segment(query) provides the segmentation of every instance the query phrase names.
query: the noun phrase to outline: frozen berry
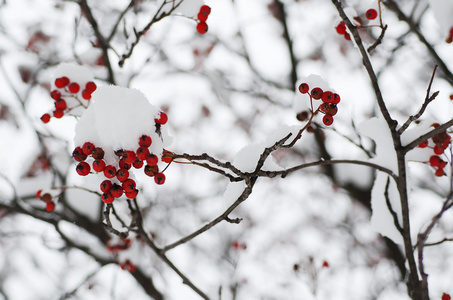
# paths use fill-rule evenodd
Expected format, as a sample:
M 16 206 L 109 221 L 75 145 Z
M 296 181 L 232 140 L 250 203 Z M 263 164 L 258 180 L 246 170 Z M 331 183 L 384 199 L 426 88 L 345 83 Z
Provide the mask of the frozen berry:
M 114 200 L 115 198 L 108 192 L 106 193 L 104 193 L 101 197 L 102 201 L 107 204 L 111 204 Z
M 103 159 L 105 154 L 104 150 L 103 149 L 99 147 L 95 147 L 92 152 L 91 154 L 94 159 Z
M 199 22 L 196 27 L 198 33 L 201 34 L 205 34 L 208 30 L 208 25 L 204 22 Z
M 94 82 L 90 81 L 88 82 L 87 82 L 85 86 L 85 90 L 90 93 L 93 93 L 97 88 L 96 84 Z
M 83 151 L 81 147 L 76 147 L 73 152 L 72 155 L 75 160 L 81 162 L 86 160 L 87 158 L 87 156 Z
M 114 178 L 116 175 L 116 168 L 113 166 L 111 165 L 109 165 L 105 167 L 103 172 L 105 177 L 108 178 Z
M 64 115 L 64 111 L 60 109 L 56 109 L 53 113 L 53 115 L 55 118 L 59 118 L 58 119 L 63 117 Z
M 338 104 L 340 101 L 340 96 L 336 93 L 334 93 L 333 96 L 332 104 Z
M 122 196 L 123 194 L 123 190 L 121 186 L 115 183 L 116 184 L 113 184 L 109 191 L 109 192 L 113 197 L 118 198 Z
M 129 178 L 130 179 L 126 179 L 122 184 L 122 186 L 123 190 L 127 192 L 128 191 L 134 191 L 136 187 L 136 184 L 134 180 Z
M 56 206 L 54 202 L 50 202 L 46 204 L 46 211 L 50 212 L 54 211 L 55 207 Z
M 444 176 L 445 174 L 444 170 L 441 168 L 437 169 L 435 172 L 435 176 L 440 177 Z
M 87 155 L 91 155 L 93 151 L 93 150 L 95 147 L 93 143 L 89 142 L 85 142 L 82 147 L 82 149 L 83 153 Z
M 134 168 L 139 169 L 143 166 L 144 162 L 143 164 L 143 161 L 137 158 L 132 165 Z
M 158 124 L 162 125 L 166 124 L 166 123 L 168 119 L 168 117 L 166 113 L 162 112 L 161 112 L 158 119 L 156 117 L 155 122 Z
M 125 163 L 130 164 L 131 164 L 135 161 L 136 157 L 135 152 L 133 151 L 127 150 L 129 151 L 125 151 L 123 155 L 123 160 L 124 158 Z
M 451 300 L 451 296 L 449 294 L 445 293 L 443 293 L 441 299 L 442 300 Z
M 46 193 L 42 195 L 41 196 L 40 198 L 43 202 L 48 203 L 52 202 L 53 198 L 51 194 L 47 193 Z
M 206 22 L 207 18 L 208 20 L 208 15 L 203 13 L 200 11 L 197 16 L 197 19 L 202 22 Z
M 83 99 L 88 100 L 92 99 L 91 98 L 91 93 L 86 90 L 83 90 L 81 94 Z
M 322 120 L 324 124 L 324 125 L 329 126 L 333 123 L 333 117 L 331 115 L 327 114 L 325 116 L 324 114 L 323 120 Z
M 79 92 L 80 88 L 79 84 L 74 82 L 72 83 L 68 86 L 69 91 L 72 93 L 74 93 L 74 94 Z
M 103 172 L 105 168 L 106 164 L 104 160 L 100 159 L 96 159 L 95 161 L 94 159 L 93 166 L 93 170 L 97 172 Z
M 350 41 L 351 39 L 350 34 L 346 32 L 345 32 L 344 36 L 345 40 L 346 40 Z
M 152 143 L 152 140 L 150 136 L 146 135 L 142 135 L 139 140 L 139 146 L 145 147 L 149 147 Z
M 132 164 L 130 164 L 126 163 L 124 159 L 121 159 L 119 162 L 119 167 L 120 169 L 124 169 L 129 170 L 131 168 Z
M 51 98 L 53 98 L 55 100 L 57 100 L 61 98 L 61 92 L 57 90 L 53 90 L 53 92 L 52 90 L 50 94 Z
M 64 111 L 67 107 L 66 101 L 63 99 L 61 98 L 55 101 L 55 108 L 58 110 Z
M 136 155 L 138 159 L 143 161 L 144 160 L 148 157 L 150 153 L 147 147 L 142 147 L 144 146 L 140 147 L 139 147 L 136 152 Z
M 117 172 L 116 176 L 118 180 L 122 182 L 126 180 L 127 178 L 128 180 L 129 174 L 128 170 L 124 169 L 119 169 Z
M 157 173 L 154 177 L 154 179 L 155 183 L 160 185 L 164 183 L 165 181 L 165 175 L 162 173 Z
M 374 9 L 370 9 L 366 11 L 366 18 L 370 20 L 374 20 L 377 16 L 378 14 L 376 10 Z
M 336 26 L 336 30 L 338 34 L 342 35 L 346 33 L 346 27 L 344 22 L 343 21 L 341 22 Z
M 43 114 L 41 117 L 41 121 L 44 123 L 48 123 L 49 122 L 51 118 L 50 114 L 46 113 L 47 114 Z
M 435 154 L 439 155 L 443 154 L 445 149 L 438 145 L 436 145 L 433 150 Z
M 322 88 L 316 87 L 312 89 L 311 94 L 312 98 L 315 99 L 321 99 L 323 92 Z
M 65 77 L 60 77 L 55 80 L 55 86 L 58 88 L 62 88 L 68 85 L 70 82 L 69 78 Z
M 159 169 L 157 165 L 149 166 L 151 165 L 146 165 L 144 169 L 144 173 L 148 176 L 152 177 L 156 175 L 159 171 Z
M 110 180 L 105 180 L 100 184 L 100 188 L 103 193 L 105 193 L 109 191 L 113 184 Z
M 309 89 L 309 85 L 306 83 L 302 83 L 299 85 L 299 89 L 300 93 L 304 94 L 308 93 Z
M 156 155 L 152 154 L 150 154 L 146 159 L 147 165 L 152 166 L 157 165 L 158 161 L 158 157 Z
M 136 189 L 132 191 L 125 191 L 125 196 L 130 199 L 131 199 L 135 198 L 138 194 L 139 190 L 138 192 L 138 189 Z
M 85 176 L 89 174 L 91 169 L 89 164 L 85 162 L 79 162 L 79 163 L 76 168 L 77 173 L 81 176 Z

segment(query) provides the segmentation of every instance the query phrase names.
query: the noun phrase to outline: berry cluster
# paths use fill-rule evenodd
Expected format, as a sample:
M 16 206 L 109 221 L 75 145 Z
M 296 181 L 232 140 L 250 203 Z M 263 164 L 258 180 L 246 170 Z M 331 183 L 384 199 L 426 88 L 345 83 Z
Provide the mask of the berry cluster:
M 348 33 L 346 29 L 347 29 L 344 21 L 340 21 L 335 28 L 337 33 L 341 35 L 345 38 L 345 40 L 351 41 L 351 37 L 349 33 Z M 372 9 L 368 9 L 365 13 L 365 18 L 370 21 L 376 19 L 378 15 L 378 13 L 375 9 L 371 8 Z M 362 17 L 358 16 L 357 16 L 353 18 L 356 23 L 356 27 L 361 28 L 362 27 L 364 22 L 363 21 Z
M 199 34 L 205 34 L 208 30 L 208 26 L 206 22 L 211 12 L 211 8 L 209 6 L 205 5 L 201 6 L 201 7 L 197 16 L 198 21 L 196 29 Z
M 52 90 L 50 93 L 51 98 L 55 100 L 54 104 L 56 109 L 53 112 L 53 117 L 58 118 L 62 118 L 64 114 L 70 111 L 77 106 L 82 106 L 86 107 L 82 101 L 87 101 L 91 99 L 91 94 L 95 91 L 97 87 L 95 83 L 91 81 L 89 81 L 84 84 L 82 89 L 80 84 L 76 82 L 71 82 L 69 78 L 65 76 L 56 78 L 54 84 L 56 89 Z M 45 113 L 41 118 L 42 122 L 47 123 L 50 121 L 51 117 L 50 113 Z M 75 100 L 68 104 L 68 99 Z M 80 95 L 83 100 L 79 99 L 79 93 Z
M 103 193 L 101 197 L 102 201 L 108 204 L 113 202 L 116 198 L 120 198 L 124 194 L 127 198 L 132 199 L 136 197 L 138 193 L 135 180 L 131 178 L 129 171 L 132 167 L 136 169 L 141 169 L 144 165 L 144 173 L 149 176 L 154 178 L 155 183 L 160 185 L 165 182 L 165 176 L 158 166 L 159 158 L 156 154 L 150 152 L 149 148 L 152 143 L 151 137 L 147 135 L 143 135 L 139 138 L 136 150 L 130 150 L 122 149 L 113 151 L 115 160 L 114 163 L 109 164 L 105 158 L 105 151 L 101 147 L 97 147 L 91 142 L 86 142 L 81 146 L 76 147 L 73 152 L 74 159 L 79 162 L 76 168 L 77 173 L 81 176 L 87 176 L 92 171 L 103 174 L 106 179 L 100 184 L 100 189 Z M 156 128 L 159 128 L 167 122 L 168 118 L 164 112 L 160 112 L 159 118 L 155 118 Z M 170 163 L 172 159 L 173 153 L 164 150 L 161 161 L 166 163 Z M 91 166 L 87 161 L 88 157 L 92 158 Z
M 121 269 L 124 270 L 128 271 L 132 273 L 135 272 L 136 268 L 136 266 L 128 259 L 125 260 L 125 261 L 120 264 Z
M 446 43 L 450 43 L 449 44 L 453 42 L 453 26 L 451 29 L 450 27 L 449 34 L 449 35 L 446 40 Z
M 44 193 L 43 194 L 43 190 L 38 190 L 36 193 L 36 198 L 38 198 L 42 200 L 42 201 L 46 203 L 46 211 L 50 212 L 54 211 L 56 204 L 54 200 L 54 198 L 51 194 L 46 192 Z
M 116 243 L 112 242 L 112 240 L 109 240 L 107 243 L 107 250 L 110 252 L 115 254 L 123 250 L 124 250 L 128 249 L 131 245 L 131 240 L 128 238 L 122 238 Z
M 336 93 L 329 91 L 324 91 L 319 87 L 315 87 L 311 89 L 307 83 L 303 83 L 299 85 L 299 91 L 300 93 L 309 95 L 311 104 L 313 104 L 313 100 L 321 100 L 322 102 L 316 111 L 312 112 L 315 114 L 319 111 L 324 114 L 323 121 L 324 125 L 329 126 L 334 122 L 333 116 L 336 115 L 338 110 L 337 105 L 340 101 L 340 96 Z M 300 113 L 296 116 L 298 120 L 303 121 L 308 118 L 308 112 L 305 111 Z
M 435 170 L 435 175 L 439 177 L 446 175 L 444 169 L 448 163 L 440 157 L 449 146 L 451 142 L 451 138 L 446 131 L 445 131 L 438 134 L 431 139 L 431 141 L 427 140 L 419 144 L 419 148 L 426 148 L 428 147 L 432 149 L 434 153 L 430 158 L 428 162 Z M 437 123 L 435 123 L 430 126 L 436 128 L 440 125 Z

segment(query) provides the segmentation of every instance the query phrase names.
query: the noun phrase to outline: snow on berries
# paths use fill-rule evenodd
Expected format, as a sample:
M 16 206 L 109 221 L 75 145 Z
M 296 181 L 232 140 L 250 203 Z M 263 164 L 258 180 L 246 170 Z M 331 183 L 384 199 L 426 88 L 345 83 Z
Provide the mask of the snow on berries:
M 300 121 L 305 121 L 309 118 L 309 114 L 314 115 L 318 113 L 324 114 L 323 121 L 324 125 L 329 126 L 333 123 L 334 119 L 333 117 L 337 114 L 338 110 L 337 105 L 340 101 L 340 96 L 332 90 L 322 78 L 316 75 L 311 75 L 302 80 L 302 81 L 297 87 L 298 92 L 304 96 L 304 100 L 296 101 L 295 106 L 297 113 L 296 118 Z M 308 111 L 304 109 L 306 99 L 310 105 Z M 321 99 L 321 103 L 316 108 L 316 104 Z
M 104 179 L 99 187 L 102 201 L 107 204 L 112 203 L 116 198 L 125 197 L 131 199 L 136 197 L 139 192 L 134 173 L 140 170 L 146 175 L 154 178 L 155 183 L 160 185 L 165 182 L 164 168 L 169 162 L 168 157 L 171 152 L 164 150 L 169 140 L 165 128 L 168 118 L 167 114 L 160 111 L 147 100 L 144 94 L 137 90 L 114 86 L 106 86 L 97 89 L 91 100 L 90 105 L 80 119 L 76 127 L 76 134 L 74 140 L 76 146 L 73 152 L 73 157 L 77 162 L 76 171 L 81 176 L 87 176 L 91 174 L 96 174 Z
M 51 82 L 51 87 L 50 96 L 54 101 L 55 109 L 51 112 L 46 113 L 42 115 L 41 120 L 44 123 L 49 123 L 52 117 L 59 119 L 63 117 L 66 114 L 70 113 L 71 115 L 80 116 L 88 105 L 92 94 L 97 88 L 97 87 L 93 80 L 94 78 L 92 72 L 87 68 L 82 66 L 70 64 L 61 64 L 55 70 L 54 78 Z

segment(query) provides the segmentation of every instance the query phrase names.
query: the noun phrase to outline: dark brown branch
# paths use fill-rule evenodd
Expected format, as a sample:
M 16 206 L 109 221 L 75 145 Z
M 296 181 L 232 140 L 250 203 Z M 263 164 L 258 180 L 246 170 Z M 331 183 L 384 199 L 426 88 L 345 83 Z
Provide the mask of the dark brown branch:
M 388 192 L 389 187 L 390 183 L 390 178 L 387 178 L 387 180 L 385 188 L 384 195 L 386 202 L 386 204 L 391 214 L 394 221 L 394 225 L 403 237 L 404 233 L 403 229 L 399 223 L 398 216 L 394 210 L 393 209 L 391 204 L 390 199 Z
M 110 210 L 113 209 L 113 205 L 111 204 L 107 204 L 104 212 L 104 216 L 106 223 L 103 223 L 106 229 L 113 234 L 114 234 L 122 238 L 127 238 L 129 234 L 128 232 L 121 232 L 114 228 L 111 222 L 110 217 Z
M 452 126 L 453 126 L 453 119 L 452 119 L 447 122 L 441 125 L 416 139 L 407 145 L 400 150 L 404 153 L 406 153 L 416 147 L 422 142 L 442 132 L 443 132 Z
M 376 47 L 381 44 L 383 39 L 385 35 L 385 33 L 388 27 L 388 25 L 385 25 L 381 30 L 381 31 L 380 35 L 372 45 L 367 48 L 368 53 L 370 53 L 375 50 Z
M 408 119 L 398 131 L 398 134 L 402 134 L 410 125 L 412 122 L 420 118 L 426 109 L 429 103 L 435 99 L 439 93 L 438 91 L 434 92 L 430 97 L 430 92 L 434 78 L 437 68 L 437 64 L 434 68 L 429 84 L 427 90 L 424 103 L 422 105 L 418 113 L 415 115 L 410 116 Z

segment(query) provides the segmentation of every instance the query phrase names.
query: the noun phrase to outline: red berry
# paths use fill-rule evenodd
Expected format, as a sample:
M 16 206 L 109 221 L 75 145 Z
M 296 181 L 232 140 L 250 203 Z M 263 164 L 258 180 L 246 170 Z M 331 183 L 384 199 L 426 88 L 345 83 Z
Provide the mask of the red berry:
M 132 199 L 136 197 L 139 191 L 137 190 L 139 189 L 136 189 L 132 191 L 127 191 L 125 192 L 125 196 L 130 199 Z
M 89 174 L 91 169 L 89 164 L 85 162 L 79 162 L 79 163 L 76 168 L 77 173 L 81 176 L 85 176 Z
M 93 151 L 93 150 L 95 147 L 93 143 L 89 142 L 85 142 L 82 147 L 82 149 L 83 153 L 87 155 L 91 155 Z
M 204 22 L 199 22 L 196 27 L 198 33 L 200 34 L 204 34 L 208 31 L 208 27 L 206 23 Z
M 303 111 L 299 113 L 296 116 L 297 120 L 302 121 L 304 121 L 308 119 L 308 113 L 307 111 Z
M 332 103 L 333 101 L 333 93 L 329 91 L 326 91 L 322 93 L 322 97 L 321 98 L 323 102 L 328 103 Z
M 299 89 L 300 93 L 304 94 L 308 93 L 309 89 L 309 85 L 307 83 L 303 83 L 299 85 Z
M 127 150 L 129 151 L 125 151 L 123 155 L 123 160 L 124 158 L 125 163 L 130 164 L 132 164 L 136 159 L 136 155 L 134 151 L 133 151 Z
M 79 84 L 74 82 L 72 83 L 68 86 L 69 91 L 72 93 L 74 93 L 74 94 L 79 92 L 80 88 Z
M 104 193 L 101 197 L 102 201 L 107 204 L 111 204 L 114 200 L 115 198 L 108 192 L 109 193 Z
M 370 20 L 374 20 L 377 16 L 378 14 L 376 10 L 374 9 L 370 9 L 366 11 L 366 18 Z
M 142 135 L 139 140 L 139 146 L 145 147 L 149 147 L 152 143 L 152 140 L 150 136 L 146 135 Z
M 211 9 L 210 7 L 206 5 L 202 5 L 200 8 L 200 12 L 205 14 L 208 15 L 211 13 Z
M 87 155 L 83 153 L 83 151 L 81 147 L 76 147 L 73 152 L 72 155 L 75 160 L 79 162 L 85 161 L 87 159 Z
M 197 16 L 197 19 L 201 22 L 205 22 L 207 20 L 208 16 L 208 15 L 200 11 Z
M 91 92 L 86 91 L 88 90 L 83 90 L 81 94 L 82 94 L 82 98 L 86 100 L 90 100 L 91 98 Z
M 426 140 L 422 142 L 417 146 L 420 148 L 424 148 L 428 146 L 428 140 Z
M 60 109 L 56 109 L 53 113 L 53 115 L 55 118 L 59 118 L 58 119 L 63 117 L 64 115 L 64 111 Z
M 444 168 L 446 167 L 447 163 L 447 162 L 441 159 L 439 163 L 439 166 L 438 167 L 443 169 Z
M 316 87 L 312 89 L 311 94 L 312 98 L 315 99 L 321 99 L 323 92 L 322 88 Z
M 327 114 L 331 115 L 332 116 L 336 115 L 338 111 L 338 109 L 336 105 L 334 104 L 329 104 L 329 108 L 327 112 Z
M 137 158 L 132 165 L 134 168 L 139 169 L 143 166 L 144 162 L 143 164 L 143 161 Z
M 119 162 L 119 167 L 120 169 L 124 169 L 129 170 L 131 168 L 131 164 L 126 163 L 124 159 L 121 159 Z
M 157 165 L 158 161 L 158 157 L 156 155 L 152 154 L 150 154 L 146 159 L 147 165 L 152 166 Z
M 116 176 L 118 180 L 122 182 L 126 180 L 127 178 L 128 180 L 129 174 L 128 170 L 124 169 L 119 169 L 117 172 Z
M 55 101 L 55 108 L 58 110 L 64 111 L 67 107 L 66 101 L 63 99 L 61 98 Z
M 319 107 L 320 111 L 325 112 L 323 113 L 327 113 L 329 110 L 330 106 L 329 104 L 324 102 L 325 103 L 322 103 Z
M 164 183 L 165 181 L 165 175 L 162 173 L 157 173 L 154 177 L 154 179 L 155 183 L 160 185 Z
M 435 145 L 433 150 L 435 154 L 440 155 L 444 152 L 444 150 L 441 146 L 437 145 Z
M 109 192 L 113 197 L 118 198 L 122 196 L 123 194 L 123 190 L 121 186 L 115 183 L 116 184 L 113 184 L 109 191 Z
M 437 169 L 435 172 L 435 176 L 440 177 L 444 176 L 445 174 L 444 170 L 441 168 Z
M 435 155 L 434 155 L 430 157 L 429 162 L 431 166 L 435 167 L 439 166 L 441 160 L 439 156 Z
M 97 147 L 95 148 L 94 148 L 91 154 L 94 159 L 103 159 L 105 154 L 104 150 L 102 148 L 98 147 Z
M 46 203 L 48 203 L 52 202 L 53 198 L 51 194 L 47 193 L 46 193 L 42 195 L 41 196 L 41 200 Z
M 149 166 L 151 165 L 146 165 L 144 169 L 144 173 L 148 176 L 152 177 L 156 175 L 159 171 L 159 169 L 157 165 Z
M 105 168 L 106 164 L 104 160 L 100 159 L 96 159 L 95 161 L 94 159 L 93 166 L 93 170 L 97 172 L 103 172 Z
M 46 204 L 46 211 L 50 212 L 54 211 L 55 207 L 56 206 L 54 202 L 50 202 Z
M 166 123 L 168 119 L 168 117 L 166 113 L 162 112 L 161 112 L 159 116 L 159 119 L 155 119 L 155 122 L 158 124 L 162 125 L 166 124 Z
M 161 160 L 166 163 L 170 163 L 173 159 L 174 153 L 167 150 L 164 150 L 162 156 Z
M 147 159 L 146 158 L 149 156 L 150 153 L 147 147 L 142 147 L 144 146 L 140 147 L 139 147 L 136 152 L 138 154 L 136 155 L 138 159 L 142 161 Z
M 114 178 L 116 175 L 116 168 L 113 166 L 111 165 L 109 165 L 105 167 L 103 172 L 105 177 L 108 178 Z
M 55 80 L 55 86 L 58 88 L 62 88 L 68 85 L 70 82 L 69 78 L 65 77 L 60 77 Z
M 329 267 L 329 263 L 327 261 L 323 261 L 322 267 L 327 268 Z
M 36 197 L 37 198 L 41 198 L 42 190 L 38 190 L 35 195 Z
M 57 90 L 52 90 L 50 94 L 51 98 L 55 99 L 53 100 L 59 100 L 57 99 L 61 98 L 61 93 Z
M 324 114 L 323 121 L 324 125 L 329 126 L 333 123 L 333 117 L 331 115 L 327 114 L 325 116 Z
M 338 104 L 340 101 L 340 96 L 336 93 L 334 93 L 333 96 L 332 104 Z
M 91 81 L 87 82 L 85 86 L 85 90 L 91 94 L 92 93 L 97 89 L 97 87 L 95 83 Z
M 113 184 L 110 180 L 105 180 L 101 183 L 100 188 L 103 193 L 107 193 L 109 191 Z
M 336 26 L 336 30 L 338 34 L 342 35 L 346 33 L 346 27 L 344 22 L 343 21 L 341 22 Z
M 346 40 L 350 41 L 351 39 L 350 34 L 346 32 L 345 32 L 344 36 L 345 40 Z
M 451 300 L 451 296 L 449 294 L 443 293 L 443 296 L 442 294 L 441 300 Z
M 129 178 L 130 179 L 126 179 L 122 184 L 122 187 L 125 192 L 132 191 L 134 191 L 136 187 L 136 184 L 134 180 Z
M 43 123 L 47 123 L 49 122 L 51 118 L 50 114 L 47 113 L 41 116 L 41 120 Z

